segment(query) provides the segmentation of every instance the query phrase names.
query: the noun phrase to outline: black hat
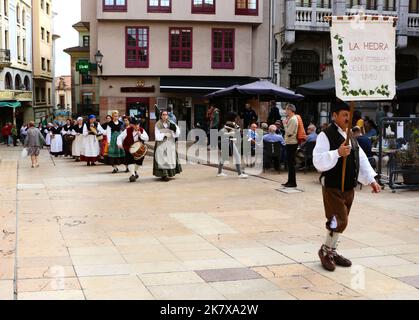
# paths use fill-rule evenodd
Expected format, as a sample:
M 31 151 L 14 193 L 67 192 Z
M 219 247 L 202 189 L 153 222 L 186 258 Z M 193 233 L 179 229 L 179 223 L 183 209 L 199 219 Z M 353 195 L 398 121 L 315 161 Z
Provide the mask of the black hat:
M 133 125 L 136 125 L 141 123 L 142 122 L 134 117 L 130 117 L 129 119 L 129 123 Z
M 331 109 L 331 113 L 337 113 L 342 110 L 350 111 L 350 107 L 346 102 L 339 100 L 336 101 L 336 102 L 332 104 Z

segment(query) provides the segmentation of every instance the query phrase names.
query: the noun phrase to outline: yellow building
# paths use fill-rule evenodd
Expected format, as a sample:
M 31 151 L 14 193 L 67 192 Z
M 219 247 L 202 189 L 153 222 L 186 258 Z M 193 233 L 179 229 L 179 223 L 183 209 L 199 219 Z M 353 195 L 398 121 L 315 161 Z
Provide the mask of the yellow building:
M 33 102 L 35 121 L 37 122 L 42 118 L 51 117 L 53 111 L 52 86 L 53 76 L 52 72 L 53 68 L 53 39 L 52 22 L 53 18 L 52 5 L 52 0 L 32 0 L 32 14 L 33 26 L 32 30 L 33 40 L 33 67 L 34 97 Z

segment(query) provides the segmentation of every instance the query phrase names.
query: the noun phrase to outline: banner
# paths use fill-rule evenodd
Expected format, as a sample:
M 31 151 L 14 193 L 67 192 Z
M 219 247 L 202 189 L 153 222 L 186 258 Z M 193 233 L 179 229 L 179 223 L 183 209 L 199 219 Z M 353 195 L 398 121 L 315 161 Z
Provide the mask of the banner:
M 332 22 L 331 33 L 333 61 L 336 85 L 336 96 L 343 101 L 364 101 L 393 100 L 396 94 L 395 68 L 396 56 L 396 31 L 393 17 L 361 16 L 346 16 L 342 17 L 333 17 Z

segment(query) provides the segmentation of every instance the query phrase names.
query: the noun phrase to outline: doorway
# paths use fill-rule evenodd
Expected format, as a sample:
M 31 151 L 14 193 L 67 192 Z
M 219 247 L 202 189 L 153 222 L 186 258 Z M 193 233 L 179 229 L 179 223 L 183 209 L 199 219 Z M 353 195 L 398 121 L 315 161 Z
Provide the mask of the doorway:
M 148 132 L 149 132 L 149 128 L 150 112 L 149 114 L 150 105 L 149 98 L 126 98 L 127 112 L 125 113 L 129 116 L 134 117 L 141 119 L 141 126 Z

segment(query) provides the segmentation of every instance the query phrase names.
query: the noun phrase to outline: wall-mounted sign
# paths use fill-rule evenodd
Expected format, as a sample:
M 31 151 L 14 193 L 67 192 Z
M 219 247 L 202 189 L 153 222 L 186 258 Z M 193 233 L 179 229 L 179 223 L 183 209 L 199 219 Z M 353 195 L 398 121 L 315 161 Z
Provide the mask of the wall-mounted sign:
M 76 63 L 76 71 L 77 71 L 81 74 L 88 74 L 90 70 L 91 71 L 96 71 L 97 69 L 97 64 L 90 63 L 88 60 L 80 60 L 80 61 Z
M 140 93 L 155 92 L 155 86 L 152 86 L 148 87 L 121 87 L 121 93 Z

